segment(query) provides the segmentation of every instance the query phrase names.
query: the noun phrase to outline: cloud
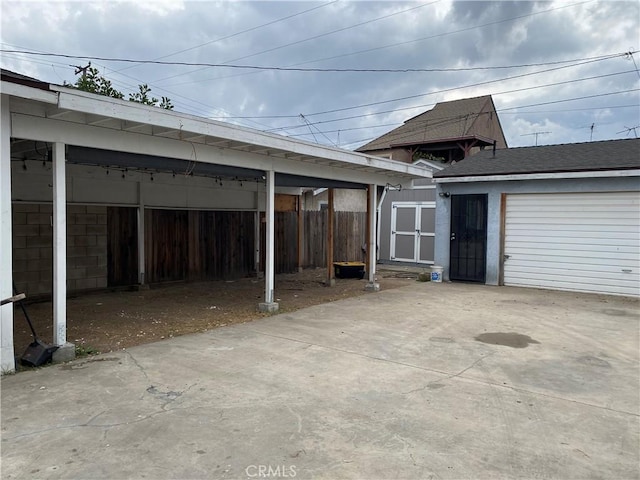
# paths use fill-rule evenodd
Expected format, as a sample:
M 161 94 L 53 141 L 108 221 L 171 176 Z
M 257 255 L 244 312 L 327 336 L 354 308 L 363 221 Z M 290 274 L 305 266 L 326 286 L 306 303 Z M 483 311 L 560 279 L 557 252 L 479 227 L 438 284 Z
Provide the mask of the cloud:
M 640 24 L 640 5 L 634 1 L 595 1 L 572 4 L 564 2 L 462 2 L 443 0 L 422 5 L 411 2 L 242 2 L 1 2 L 2 48 L 24 48 L 78 55 L 216 63 L 230 62 L 253 65 L 383 69 L 506 66 L 585 58 L 627 50 L 636 43 Z M 639 88 L 640 83 L 632 61 L 619 58 L 534 74 L 549 67 L 526 67 L 504 70 L 416 73 L 322 73 L 270 71 L 258 72 L 212 67 L 138 65 L 92 59 L 125 94 L 136 89 L 139 83 L 149 83 L 154 94 L 169 96 L 178 111 L 219 118 L 264 130 L 289 126 L 281 132 L 292 134 L 306 132 L 306 139 L 313 140 L 307 124 L 298 117 L 302 112 L 310 122 L 322 122 L 313 127 L 319 142 L 329 143 L 316 129 L 330 132 L 327 136 L 342 143 L 354 145 L 381 134 L 440 101 L 492 94 L 498 109 L 535 105 L 584 96 L 594 98 L 507 111 L 500 116 L 510 144 L 522 142 L 522 131 L 534 128 L 553 129 L 554 135 L 539 136 L 539 142 L 584 140 L 589 131 L 582 127 L 597 123 L 593 131 L 606 138 L 622 138 L 616 132 L 638 124 L 639 92 L 599 97 L 595 96 Z M 74 82 L 73 66 L 89 60 L 2 54 L 2 66 L 55 83 Z M 531 75 L 507 80 L 499 79 L 522 74 Z M 241 116 L 278 118 L 231 118 Z M 564 85 L 542 86 L 567 81 Z M 358 105 L 363 107 L 333 112 Z M 623 104 L 628 108 L 608 108 Z

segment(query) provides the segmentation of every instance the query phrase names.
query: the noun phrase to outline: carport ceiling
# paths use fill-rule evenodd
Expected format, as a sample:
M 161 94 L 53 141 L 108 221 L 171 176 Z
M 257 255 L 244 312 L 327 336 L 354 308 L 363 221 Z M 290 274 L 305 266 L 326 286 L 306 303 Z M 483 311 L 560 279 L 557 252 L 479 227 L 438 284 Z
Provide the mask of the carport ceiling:
M 261 170 L 177 159 L 172 158 L 99 149 L 69 145 L 66 151 L 67 163 L 86 165 L 100 166 L 110 168 L 159 172 L 233 180 L 250 181 L 262 181 L 265 173 Z M 290 187 L 337 188 L 364 189 L 366 185 L 356 183 L 279 173 L 275 173 L 275 186 Z M 21 150 L 12 152 L 13 160 L 30 159 L 40 159 L 44 156 L 50 161 L 49 153 L 51 148 L 45 145 L 38 146 L 33 142 L 17 142 L 13 145 L 21 145 Z M 27 144 L 32 144 L 31 151 L 25 148 Z

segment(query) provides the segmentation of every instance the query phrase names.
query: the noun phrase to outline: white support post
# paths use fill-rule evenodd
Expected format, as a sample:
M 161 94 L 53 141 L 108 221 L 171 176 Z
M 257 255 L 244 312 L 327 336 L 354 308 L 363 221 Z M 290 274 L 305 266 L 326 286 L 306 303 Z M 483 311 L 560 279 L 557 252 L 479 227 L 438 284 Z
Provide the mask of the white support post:
M 9 100 L 8 96 L 2 96 L 0 103 L 0 229 L 0 299 L 5 299 L 13 296 L 12 285 L 13 280 L 12 271 L 12 217 L 11 194 L 11 173 L 10 150 L 11 124 L 9 105 Z M 13 341 L 13 303 L 8 303 L 0 307 L 0 368 L 2 374 L 15 372 L 15 363 Z
M 279 305 L 274 300 L 275 268 L 274 258 L 275 254 L 275 233 L 274 228 L 275 216 L 274 212 L 275 204 L 275 172 L 272 170 L 267 170 L 265 175 L 266 181 L 266 206 L 265 210 L 266 228 L 265 267 L 265 301 L 259 305 L 259 309 L 264 312 L 274 312 L 278 310 Z
M 53 144 L 53 274 L 53 315 L 54 319 L 53 338 L 53 343 L 58 346 L 66 345 L 66 298 L 67 294 L 66 273 L 66 234 L 67 230 L 66 213 L 66 185 L 65 144 L 57 142 Z
M 364 289 L 371 291 L 378 291 L 380 287 L 376 280 L 375 274 L 376 272 L 377 248 L 376 239 L 377 225 L 377 210 L 376 206 L 377 200 L 377 186 L 373 184 L 368 185 L 369 192 L 367 210 L 368 220 L 370 227 L 368 230 L 367 246 L 368 266 L 368 282 Z
M 138 184 L 138 197 L 137 220 L 137 234 L 138 256 L 138 281 L 139 285 L 145 285 L 145 209 L 143 191 L 143 184 L 141 179 Z

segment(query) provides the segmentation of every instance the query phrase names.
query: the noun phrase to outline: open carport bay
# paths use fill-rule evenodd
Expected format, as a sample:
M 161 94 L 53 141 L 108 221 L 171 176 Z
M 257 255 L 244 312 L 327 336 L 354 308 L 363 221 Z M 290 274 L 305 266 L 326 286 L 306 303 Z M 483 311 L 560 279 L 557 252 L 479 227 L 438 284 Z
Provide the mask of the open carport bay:
M 526 289 L 431 283 L 414 285 L 177 338 L 2 378 L 2 478 L 261 478 L 370 478 L 639 478 L 640 433 L 639 305 L 636 299 Z

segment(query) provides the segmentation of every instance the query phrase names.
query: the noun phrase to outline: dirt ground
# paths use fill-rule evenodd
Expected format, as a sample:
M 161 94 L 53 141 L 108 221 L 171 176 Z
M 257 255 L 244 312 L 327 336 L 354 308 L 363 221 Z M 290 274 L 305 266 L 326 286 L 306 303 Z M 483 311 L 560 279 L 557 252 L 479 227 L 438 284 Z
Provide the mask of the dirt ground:
M 257 305 L 264 299 L 264 280 L 255 278 L 247 278 L 238 280 L 164 285 L 145 290 L 133 291 L 115 291 L 85 294 L 67 299 L 67 340 L 75 344 L 78 354 L 104 353 L 172 337 L 255 320 L 266 316 L 257 310 Z M 280 313 L 293 311 L 310 306 L 366 294 L 364 288 L 367 280 L 351 279 L 337 279 L 334 287 L 325 287 L 326 269 L 309 269 L 297 274 L 285 274 L 276 276 L 275 298 L 280 304 Z M 40 338 L 47 343 L 52 343 L 52 302 L 26 304 L 26 309 Z M 33 338 L 19 305 L 14 305 L 14 343 L 16 356 L 20 357 Z M 397 288 L 415 282 L 416 274 L 388 271 L 382 271 L 377 275 L 382 290 Z

